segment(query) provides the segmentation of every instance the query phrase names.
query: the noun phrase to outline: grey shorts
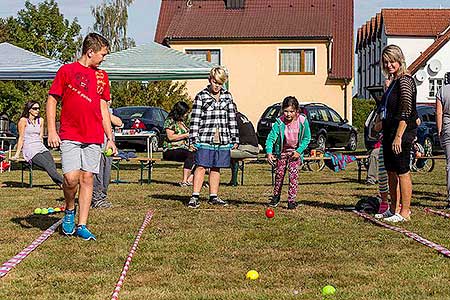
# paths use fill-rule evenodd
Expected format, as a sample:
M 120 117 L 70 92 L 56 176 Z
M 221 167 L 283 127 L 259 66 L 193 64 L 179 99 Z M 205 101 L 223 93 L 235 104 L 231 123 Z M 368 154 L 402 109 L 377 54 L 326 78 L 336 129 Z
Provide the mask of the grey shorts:
M 63 140 L 60 145 L 61 153 L 61 160 L 63 175 L 72 171 L 80 170 L 93 173 L 98 174 L 99 170 L 100 161 L 101 153 L 101 145 L 97 144 L 86 144 L 74 141 L 67 140 Z

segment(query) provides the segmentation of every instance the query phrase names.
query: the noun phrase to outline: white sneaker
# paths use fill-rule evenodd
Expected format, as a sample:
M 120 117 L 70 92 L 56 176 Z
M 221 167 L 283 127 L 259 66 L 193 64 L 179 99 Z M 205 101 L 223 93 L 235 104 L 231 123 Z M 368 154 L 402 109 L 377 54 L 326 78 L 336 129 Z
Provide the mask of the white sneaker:
M 386 222 L 393 222 L 391 223 L 403 222 L 408 221 L 407 219 L 402 216 L 398 213 L 396 213 L 396 214 L 390 217 L 382 219 Z
M 377 219 L 383 219 L 388 218 L 394 216 L 394 213 L 391 212 L 390 209 L 387 209 L 385 212 L 376 214 L 373 216 Z

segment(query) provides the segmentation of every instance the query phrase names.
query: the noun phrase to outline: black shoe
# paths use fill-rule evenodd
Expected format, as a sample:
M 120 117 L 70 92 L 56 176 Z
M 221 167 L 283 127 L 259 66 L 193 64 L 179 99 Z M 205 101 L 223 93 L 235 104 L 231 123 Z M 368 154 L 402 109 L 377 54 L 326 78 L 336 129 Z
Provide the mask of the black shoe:
M 272 196 L 272 198 L 268 205 L 271 207 L 277 207 L 280 202 L 280 197 L 279 195 L 277 196 Z
M 200 204 L 198 197 L 191 197 L 189 201 L 187 206 L 191 208 L 197 208 L 201 205 Z
M 227 206 L 228 204 L 227 202 L 223 200 L 218 197 L 212 197 L 214 198 L 210 198 L 208 202 L 210 205 L 214 205 Z
M 298 203 L 294 201 L 289 201 L 288 204 L 287 209 L 292 210 L 296 209 L 298 205 Z

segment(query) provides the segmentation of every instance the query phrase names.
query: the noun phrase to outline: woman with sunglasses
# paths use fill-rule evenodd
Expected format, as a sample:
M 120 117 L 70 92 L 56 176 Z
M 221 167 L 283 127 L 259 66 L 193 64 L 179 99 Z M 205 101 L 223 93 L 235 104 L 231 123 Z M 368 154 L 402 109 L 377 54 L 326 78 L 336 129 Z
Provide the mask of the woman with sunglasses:
M 63 182 L 63 178 L 57 171 L 52 155 L 43 143 L 44 121 L 40 116 L 39 109 L 40 111 L 40 106 L 38 102 L 34 101 L 28 101 L 25 106 L 18 124 L 19 139 L 18 140 L 16 152 L 12 159 L 18 159 L 22 150 L 23 156 L 26 161 L 45 170 L 51 178 L 58 186 L 62 187 Z

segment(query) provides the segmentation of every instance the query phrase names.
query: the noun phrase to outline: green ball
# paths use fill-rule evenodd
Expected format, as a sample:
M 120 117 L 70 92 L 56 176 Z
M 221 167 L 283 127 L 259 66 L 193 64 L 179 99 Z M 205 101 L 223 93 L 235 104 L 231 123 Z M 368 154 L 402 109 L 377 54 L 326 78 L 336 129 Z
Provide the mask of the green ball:
M 323 287 L 322 291 L 322 295 L 325 296 L 334 295 L 336 291 L 336 290 L 333 286 L 329 285 L 328 285 L 324 287 Z
M 41 214 L 46 215 L 48 214 L 48 209 L 47 208 L 43 208 L 42 210 L 41 208 Z
M 108 148 L 105 152 L 104 150 L 105 155 L 108 157 L 112 155 L 113 153 L 113 152 L 112 148 Z
M 42 212 L 41 208 L 37 208 L 34 210 L 34 214 L 41 214 Z

